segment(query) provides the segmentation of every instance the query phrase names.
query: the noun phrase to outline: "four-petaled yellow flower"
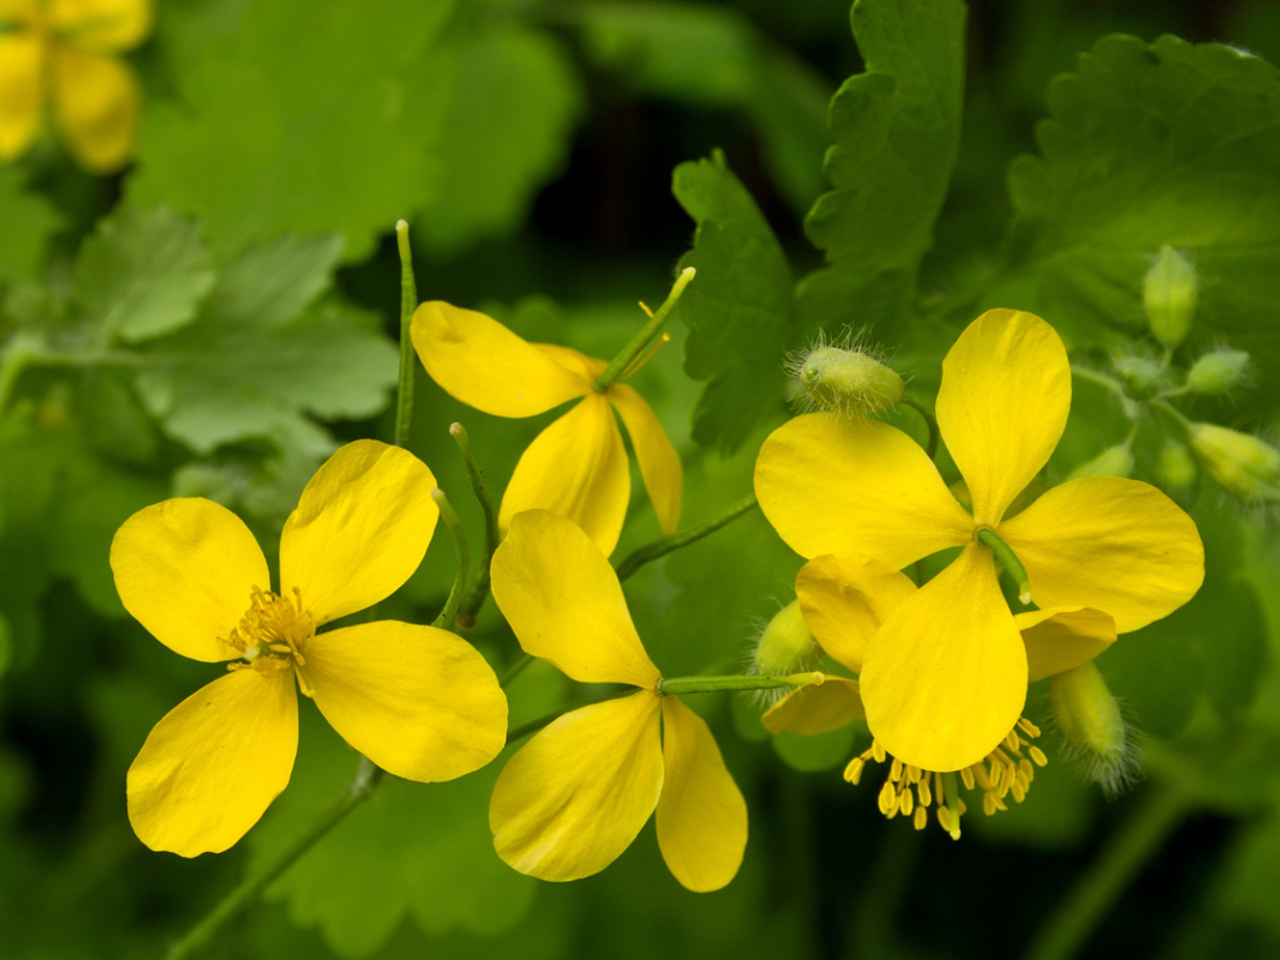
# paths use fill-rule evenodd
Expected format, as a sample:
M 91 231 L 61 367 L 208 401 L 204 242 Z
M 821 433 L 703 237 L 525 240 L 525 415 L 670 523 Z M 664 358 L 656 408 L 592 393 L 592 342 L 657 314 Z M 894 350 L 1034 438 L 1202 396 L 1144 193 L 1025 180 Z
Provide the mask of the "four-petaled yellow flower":
M 566 713 L 541 731 L 510 759 L 497 781 L 490 804 L 490 824 L 497 854 L 519 872 L 554 881 L 574 880 L 603 870 L 628 847 L 656 808 L 658 841 L 665 861 L 679 882 L 693 891 L 711 891 L 725 886 L 739 870 L 747 837 L 747 808 L 706 723 L 675 697 L 658 692 L 660 673 L 648 658 L 631 620 L 619 581 L 601 551 L 575 524 L 545 510 L 518 514 L 492 560 L 493 596 L 526 652 L 549 662 L 579 682 L 630 684 L 640 691 Z
M 9 160 L 24 152 L 40 129 L 46 96 L 51 100 L 54 117 L 76 160 L 91 173 L 110 173 L 122 167 L 132 155 L 138 123 L 140 95 L 134 71 L 115 56 L 137 46 L 150 32 L 152 15 L 150 0 L 0 0 L 0 159 Z
M 149 847 L 189 856 L 226 850 L 249 830 L 289 781 L 298 741 L 296 682 L 349 744 L 396 776 L 419 781 L 450 780 L 487 764 L 504 746 L 508 705 L 490 667 L 474 648 L 447 630 L 390 621 L 366 623 L 317 634 L 316 627 L 373 605 L 397 590 L 421 563 L 439 514 L 431 493 L 436 484 L 430 470 L 407 450 L 364 439 L 341 448 L 314 475 L 282 530 L 279 593 L 271 593 L 267 560 L 244 522 L 222 506 L 201 498 L 172 499 L 139 511 L 120 527 L 109 554 L 117 588 L 126 609 L 162 643 L 186 657 L 207 662 L 230 661 L 229 673 L 204 687 L 165 716 L 153 729 L 127 774 L 128 812 L 134 831 Z
M 504 535 L 516 513 L 544 508 L 576 522 L 607 555 L 613 551 L 621 531 L 630 496 L 630 473 L 624 444 L 612 410 L 616 409 L 627 428 L 645 485 L 664 533 L 673 533 L 679 521 L 682 481 L 681 459 L 652 410 L 633 388 L 617 382 L 598 392 L 593 384 L 608 365 L 570 348 L 527 342 L 488 316 L 438 301 L 420 304 L 412 320 L 411 335 L 418 354 L 430 376 L 453 397 L 488 414 L 517 418 L 535 416 L 574 398 L 582 398 L 576 406 L 541 432 L 521 456 L 501 503 L 498 522 Z
M 798 574 L 795 587 L 805 623 L 825 652 L 855 674 L 862 674 L 864 653 L 883 622 L 919 591 L 908 577 L 884 563 L 859 553 L 840 557 L 825 554 L 810 561 Z M 959 786 L 983 791 L 983 810 L 988 816 L 1006 808 L 1007 795 L 1021 803 L 1034 777 L 1034 765 L 1044 766 L 1046 758 L 1030 741 L 1040 733 L 1025 717 L 982 760 L 961 769 L 959 778 L 896 760 L 879 794 L 880 811 L 889 817 L 911 817 L 917 830 L 926 826 L 930 804 L 936 800 L 938 822 L 956 838 L 960 835 L 959 817 L 967 808 L 958 793 Z M 1107 649 L 1117 636 L 1113 619 L 1103 612 L 1076 606 L 1024 612 L 1013 617 L 1025 648 L 1029 683 L 1077 667 Z M 807 735 L 824 733 L 865 717 L 858 681 L 828 675 L 822 685 L 802 687 L 787 695 L 764 715 L 764 724 L 774 733 L 786 731 Z M 845 768 L 845 778 L 857 784 L 867 760 L 885 761 L 885 747 L 878 740 Z
M 980 762 L 1015 728 L 1024 707 L 1029 673 L 1026 648 L 999 586 L 992 551 L 976 539 L 985 528 L 1000 536 L 1026 568 L 1034 601 L 1045 607 L 1088 607 L 1108 613 L 1123 634 L 1167 615 L 1193 596 L 1203 580 L 1203 548 L 1193 521 L 1166 496 L 1147 483 L 1117 478 L 1081 478 L 1051 489 L 1020 513 L 1005 520 L 1010 504 L 1046 463 L 1064 430 L 1071 400 L 1071 372 L 1065 349 L 1054 329 L 1031 313 L 992 309 L 967 328 L 945 358 L 936 414 L 941 434 L 973 497 L 972 515 L 957 502 L 924 450 L 904 433 L 880 421 L 830 414 L 801 415 L 769 436 L 757 459 L 755 487 L 762 509 L 782 538 L 803 557 L 864 553 L 898 569 L 945 548 L 964 547 L 960 557 L 890 613 L 865 647 L 859 689 L 871 732 L 889 754 L 921 770 L 958 771 Z

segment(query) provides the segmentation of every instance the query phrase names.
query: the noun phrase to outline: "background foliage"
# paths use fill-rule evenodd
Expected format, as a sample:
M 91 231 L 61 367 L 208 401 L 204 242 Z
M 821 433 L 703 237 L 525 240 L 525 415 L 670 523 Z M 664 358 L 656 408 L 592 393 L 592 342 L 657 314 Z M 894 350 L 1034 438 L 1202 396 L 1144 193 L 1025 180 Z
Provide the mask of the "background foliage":
M 1252 353 L 1253 381 L 1227 398 L 1183 401 L 1187 416 L 1266 435 L 1280 408 L 1280 1 L 879 0 L 697 4 L 649 0 L 158 0 L 155 35 L 133 56 L 146 96 L 136 164 L 112 179 L 82 174 L 51 136 L 0 175 L 0 950 L 12 958 L 161 956 L 167 945 L 304 828 L 350 782 L 358 759 L 304 702 L 302 747 L 290 787 L 235 851 L 188 861 L 142 848 L 125 820 L 123 774 L 153 722 L 212 674 L 161 649 L 119 606 L 105 558 L 115 528 L 136 509 L 170 495 L 210 496 L 244 515 L 267 549 L 317 463 L 345 439 L 389 436 L 399 277 L 391 224 L 411 222 L 421 295 L 489 311 L 523 335 L 610 358 L 641 322 L 634 300 L 662 301 L 675 263 L 698 267 L 667 346 L 635 379 L 686 458 L 685 523 L 706 519 L 749 492 L 755 449 L 788 412 L 783 357 L 818 334 L 866 325 L 931 404 L 941 357 L 961 327 L 988 306 L 1034 309 L 1061 330 L 1077 360 L 1104 371 L 1113 355 L 1150 352 L 1140 294 L 1149 259 L 1165 244 L 1192 251 L 1203 282 L 1196 322 L 1175 366 L 1220 343 Z M 881 820 L 870 789 L 845 785 L 838 769 L 868 734 L 852 728 L 819 738 L 767 737 L 752 701 L 706 694 L 690 701 L 711 720 L 752 813 L 743 873 L 722 893 L 690 895 L 663 868 L 650 829 L 603 875 L 568 885 L 544 885 L 511 872 L 493 854 L 484 811 L 498 764 L 449 785 L 388 784 L 270 889 L 265 900 L 222 934 L 209 956 L 418 957 L 958 957 L 1007 956 L 1246 957 L 1280 954 L 1280 541 L 1267 505 L 1240 505 L 1206 476 L 1178 494 L 1201 526 L 1209 561 L 1204 590 L 1179 613 L 1121 641 L 1098 662 L 1145 738 L 1147 781 L 1109 804 L 1054 749 L 1026 804 L 990 820 L 970 816 L 962 843 Z M 784 604 L 800 561 L 756 513 L 640 572 L 626 589 L 648 651 L 667 675 L 738 670 L 756 625 Z M 420 374 L 411 448 L 429 463 L 480 543 L 480 516 L 446 426 L 461 420 L 490 482 L 501 488 L 522 449 L 552 417 L 497 421 L 460 406 Z M 1078 381 L 1072 419 L 1046 476 L 1056 483 L 1131 430 L 1122 405 L 1101 387 Z M 420 571 L 380 614 L 429 623 L 452 581 L 452 548 L 440 536 Z M 554 670 L 535 664 L 510 687 L 513 727 L 584 695 Z M 499 670 L 515 658 L 515 641 L 490 603 L 471 637 Z M 1158 456 L 1177 422 L 1141 421 L 1135 476 L 1159 482 Z M 616 558 L 661 535 L 640 485 Z M 1102 896 L 1101 926 L 1071 921 L 1081 890 Z M 1029 713 L 1044 718 L 1044 692 L 1033 687 Z M 921 433 L 909 411 L 893 422 Z

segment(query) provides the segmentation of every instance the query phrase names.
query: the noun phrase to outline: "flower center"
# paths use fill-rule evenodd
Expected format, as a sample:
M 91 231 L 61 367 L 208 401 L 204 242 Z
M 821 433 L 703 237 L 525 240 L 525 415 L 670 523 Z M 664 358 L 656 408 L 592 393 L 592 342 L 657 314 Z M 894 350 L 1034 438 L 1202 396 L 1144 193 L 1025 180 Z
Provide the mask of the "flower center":
M 301 670 L 306 664 L 304 650 L 315 633 L 315 619 L 303 605 L 299 589 L 294 588 L 292 598 L 261 590 L 255 586 L 250 595 L 250 607 L 238 624 L 222 642 L 237 651 L 242 661 L 228 664 L 228 670 L 251 669 L 264 673 L 294 668 L 303 693 L 310 697 L 312 691 Z
M 960 818 L 968 809 L 959 793 L 956 774 L 966 790 L 982 789 L 983 793 L 983 810 L 988 817 L 1000 810 L 1008 810 L 1004 800 L 1010 793 L 1018 804 L 1024 800 L 1034 776 L 1034 767 L 1047 765 L 1046 755 L 1026 738 L 1037 738 L 1041 731 L 1025 718 L 1020 718 L 1006 738 L 981 761 L 956 772 L 943 773 L 925 770 L 893 758 L 891 768 L 878 797 L 880 811 L 890 820 L 898 815 L 911 816 L 916 830 L 923 830 L 928 823 L 928 808 L 936 801 L 938 822 L 955 840 L 960 838 Z M 868 761 L 885 762 L 889 757 L 880 741 L 873 740 L 871 748 L 852 760 L 844 772 L 845 780 L 857 785 Z

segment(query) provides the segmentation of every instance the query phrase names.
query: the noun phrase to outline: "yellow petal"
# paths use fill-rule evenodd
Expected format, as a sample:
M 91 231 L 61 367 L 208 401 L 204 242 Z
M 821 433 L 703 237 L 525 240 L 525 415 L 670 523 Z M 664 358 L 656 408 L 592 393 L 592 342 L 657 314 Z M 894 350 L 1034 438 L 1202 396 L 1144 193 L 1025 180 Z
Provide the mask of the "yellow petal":
M 772 733 L 788 732 L 808 736 L 816 735 L 838 729 L 866 716 L 857 681 L 839 677 L 828 676 L 822 684 L 800 687 L 790 693 L 764 713 L 761 719 L 765 727 Z
M 136 834 L 148 847 L 190 857 L 207 852 L 222 852 L 236 843 L 256 822 L 289 781 L 297 749 L 298 733 L 297 704 L 292 671 L 261 672 L 242 668 L 208 684 L 168 713 L 152 730 L 127 774 L 128 816 Z
M 1070 481 L 1047 492 L 1024 511 L 1000 526 L 998 531 L 1020 559 L 1028 573 L 1034 602 L 1040 606 L 1089 606 L 1112 615 L 1119 633 L 1130 632 L 1165 616 L 1188 601 L 1198 591 L 1204 576 L 1203 547 L 1194 521 L 1169 498 L 1148 483 L 1120 478 L 1090 477 Z
M 1059 607 L 1016 614 L 1015 623 L 1022 635 L 1027 651 L 1029 682 L 1033 682 L 1076 667 L 1092 659 L 1109 647 L 1116 638 L 1115 621 L 1104 612 L 1085 607 Z
M 131 157 L 136 139 L 140 106 L 140 93 L 137 80 L 130 67 L 113 57 L 81 52 L 64 44 L 52 48 L 53 96 L 56 118 L 73 155 L 84 168 L 95 173 L 111 173 L 123 167 Z
M 392 621 L 380 621 L 320 633 L 306 646 L 303 675 L 313 689 L 314 702 L 336 731 L 350 744 L 382 768 L 399 777 L 423 782 L 448 781 L 484 766 L 504 748 L 507 728 L 507 701 L 489 664 L 470 644 L 446 630 Z
M 557 362 L 547 351 L 527 342 L 487 315 L 453 306 L 440 300 L 420 304 L 411 322 L 411 336 L 416 350 L 429 375 L 447 392 L 463 403 L 490 414 L 507 417 L 530 417 L 593 391 L 589 379 Z
M 584 529 L 606 556 L 613 551 L 621 532 L 630 496 L 629 468 L 621 435 L 606 397 L 593 393 L 541 432 L 522 455 L 505 492 L 499 511 L 499 526 L 504 535 L 516 514 L 533 509 L 546 509 L 570 519 Z
M 31 24 L 38 17 L 41 0 L 0 0 L 0 24 L 23 26 Z
M 974 518 L 980 523 L 995 526 L 1011 502 L 1045 464 L 1065 429 L 1071 398 L 1071 378 L 1068 358 L 1060 337 L 1047 322 L 1030 313 L 1003 309 L 986 311 L 965 330 L 945 358 L 936 412 L 940 433 L 972 492 Z
M 270 579 L 265 557 L 247 526 L 234 514 L 217 503 L 199 498 L 180 498 L 149 506 L 129 517 L 116 533 L 110 549 L 110 563 L 122 604 L 152 635 L 182 656 L 209 662 L 239 658 L 239 652 L 223 643 L 250 608 L 252 589 L 270 590 Z
M 493 555 L 491 587 L 495 600 L 526 653 L 546 660 L 577 681 L 626 683 L 653 689 L 661 675 L 646 653 L 632 623 L 617 576 L 596 545 L 572 522 L 546 511 L 529 511 L 516 516 L 508 535 Z
M 905 433 L 881 422 L 835 414 L 811 414 L 795 418 L 768 436 L 757 459 L 754 484 L 763 512 L 787 544 L 807 559 L 824 554 L 865 553 L 897 569 L 939 550 L 969 542 L 974 521 L 955 500 L 923 449 Z
M 683 886 L 698 893 L 721 889 L 734 878 L 742 861 L 748 834 L 747 809 L 741 792 L 726 767 L 712 733 L 703 720 L 673 696 L 663 699 L 663 752 L 665 775 L 656 815 L 657 837 L 663 857 L 672 873 Z
M 588 356 L 572 348 L 553 344 L 536 343 L 531 344 L 562 366 L 591 384 L 603 373 L 607 366 L 606 362 Z
M 29 146 L 39 127 L 44 96 L 43 83 L 43 58 L 44 46 L 36 35 L 31 34 L 0 35 L 0 159 L 9 160 L 19 155 Z
M 955 771 L 983 759 L 1010 731 L 1023 711 L 1027 686 L 1027 659 L 1024 646 L 997 582 L 992 556 L 987 548 L 974 542 L 949 566 L 892 613 L 867 647 L 861 679 L 861 692 L 871 732 L 892 755 L 909 764 L 940 772 Z
M 679 455 L 664 429 L 650 407 L 634 389 L 624 384 L 613 384 L 606 394 L 623 419 L 636 454 L 646 489 L 653 504 L 662 530 L 669 535 L 677 529 L 680 515 L 682 487 L 682 465 Z
M 81 49 L 100 53 L 125 51 L 136 46 L 150 33 L 152 18 L 152 6 L 150 0 L 50 0 L 48 17 L 52 28 L 66 36 L 68 41 Z
M 361 440 L 345 445 L 323 464 L 301 494 L 299 504 L 286 521 L 281 538 L 281 593 L 290 596 L 295 588 L 301 592 L 303 604 L 321 624 L 373 605 L 397 590 L 416 571 L 430 542 L 438 517 L 438 509 L 430 494 L 437 484 L 430 470 L 408 450 L 371 440 Z
M 916 593 L 917 587 L 906 575 L 884 563 L 861 554 L 842 556 L 825 555 L 812 560 L 802 568 L 796 579 L 796 590 L 806 625 L 825 652 L 855 673 L 860 673 L 867 644 L 891 612 Z
M 497 854 L 518 872 L 552 881 L 569 881 L 594 874 L 605 868 L 629 846 L 657 805 L 664 774 L 659 729 L 660 697 L 652 691 L 641 691 L 629 696 L 585 707 L 562 716 L 543 730 L 511 758 L 499 776 L 490 802 L 489 821 Z

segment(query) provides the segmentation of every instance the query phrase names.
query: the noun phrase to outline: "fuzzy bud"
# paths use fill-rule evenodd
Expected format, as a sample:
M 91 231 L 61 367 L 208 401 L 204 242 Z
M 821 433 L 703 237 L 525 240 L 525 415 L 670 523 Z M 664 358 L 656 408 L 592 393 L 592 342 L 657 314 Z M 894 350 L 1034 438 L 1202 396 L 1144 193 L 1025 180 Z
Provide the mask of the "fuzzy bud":
M 1198 301 L 1199 279 L 1194 266 L 1188 258 L 1166 244 L 1161 250 L 1146 275 L 1144 283 L 1144 302 L 1150 327 L 1157 340 L 1170 350 L 1180 345 L 1189 332 Z
M 1118 703 L 1111 693 L 1100 671 L 1091 661 L 1050 677 L 1051 708 L 1056 725 L 1072 752 L 1081 763 L 1088 778 L 1100 784 L 1109 797 L 1121 793 L 1135 778 L 1137 757 Z
M 1280 500 L 1280 450 L 1253 435 L 1206 423 L 1192 424 L 1189 433 L 1191 447 L 1209 474 L 1228 492 L 1240 499 L 1249 502 Z
M 794 370 L 804 395 L 817 409 L 868 415 L 891 409 L 903 398 L 905 382 L 898 373 L 863 350 L 824 345 L 819 345 L 805 354 L 794 363 Z
M 821 654 L 821 649 L 813 638 L 804 620 L 798 599 L 781 609 L 764 628 L 753 655 L 750 673 L 761 675 L 782 675 L 803 671 L 813 664 Z
M 1135 463 L 1134 456 L 1128 444 L 1119 444 L 1106 449 L 1093 459 L 1076 467 L 1068 476 L 1069 480 L 1085 477 L 1114 477 L 1127 478 L 1131 476 Z
M 1250 357 L 1247 352 L 1228 349 L 1219 349 L 1203 355 L 1195 362 L 1187 373 L 1186 387 L 1193 392 L 1206 395 L 1219 395 L 1226 394 L 1240 384 L 1249 366 Z
M 1126 394 L 1136 400 L 1149 400 L 1165 387 L 1165 368 L 1159 361 L 1144 356 L 1129 356 L 1115 359 L 1113 363 L 1114 369 L 1122 380 Z
M 1168 490 L 1178 493 L 1191 490 L 1195 483 L 1198 475 L 1197 467 L 1186 445 L 1170 439 L 1161 450 L 1158 463 L 1158 475 L 1162 485 Z

